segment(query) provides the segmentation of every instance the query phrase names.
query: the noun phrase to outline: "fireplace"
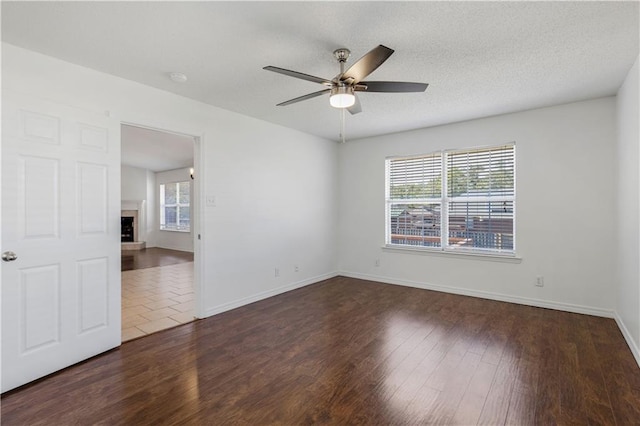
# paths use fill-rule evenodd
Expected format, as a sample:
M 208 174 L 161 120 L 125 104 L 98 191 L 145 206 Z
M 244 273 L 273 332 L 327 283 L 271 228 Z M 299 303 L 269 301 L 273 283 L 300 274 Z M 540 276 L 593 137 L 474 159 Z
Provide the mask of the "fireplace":
M 134 227 L 134 216 L 121 216 L 121 242 L 135 242 Z
M 146 246 L 146 242 L 140 240 L 140 232 L 144 227 L 144 216 L 140 214 L 138 209 L 123 209 L 121 212 L 121 250 L 143 250 Z M 142 234 L 143 240 L 144 238 L 144 234 Z

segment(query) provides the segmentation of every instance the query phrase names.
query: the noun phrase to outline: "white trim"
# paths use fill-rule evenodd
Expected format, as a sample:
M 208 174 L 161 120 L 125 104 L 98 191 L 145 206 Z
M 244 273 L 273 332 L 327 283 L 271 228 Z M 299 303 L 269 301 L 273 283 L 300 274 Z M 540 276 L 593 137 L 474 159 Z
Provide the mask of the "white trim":
M 183 137 L 187 137 L 191 138 L 198 137 L 191 133 L 171 130 L 161 127 L 150 125 L 141 124 L 137 122 L 133 121 L 121 120 L 120 123 L 124 125 L 141 128 L 143 129 L 162 132 Z
M 614 311 L 614 318 L 620 330 L 638 365 L 640 368 L 640 350 L 635 342 L 632 337 L 630 332 L 628 330 L 622 319 L 616 311 Z
M 195 318 L 204 318 L 205 282 L 205 246 L 202 241 L 198 239 L 198 235 L 204 235 L 204 203 L 199 202 L 204 198 L 205 190 L 204 186 L 206 166 L 204 168 L 205 133 L 191 128 L 186 128 L 179 122 L 168 122 L 164 118 L 159 121 L 156 116 L 143 115 L 136 117 L 132 116 L 126 118 L 120 117 L 120 126 L 126 125 L 193 138 L 193 162 L 194 172 L 197 176 L 198 181 L 193 183 L 192 187 L 193 213 L 194 211 L 193 222 L 189 232 L 193 235 L 193 242 L 191 250 L 194 254 L 194 274 Z M 149 208 L 156 209 L 155 205 Z M 182 247 L 177 250 L 184 250 Z M 158 186 L 156 181 L 156 191 Z
M 544 308 L 608 318 L 614 318 L 614 311 L 605 309 L 543 300 L 524 297 L 507 295 L 499 293 L 488 292 L 455 287 L 392 278 L 388 277 L 341 271 L 339 275 L 360 279 L 380 282 L 390 284 L 423 289 L 474 297 Z
M 192 193 L 194 184 L 193 179 L 185 181 L 166 182 L 158 184 L 159 192 L 159 231 L 180 232 L 191 233 L 191 223 L 189 223 L 189 229 L 179 229 L 181 220 L 180 219 L 180 209 L 186 207 L 191 210 L 191 200 L 195 198 Z M 173 224 L 166 224 L 165 209 L 167 207 L 176 207 L 176 218 L 175 229 L 172 228 Z M 188 184 L 189 190 L 189 203 L 180 203 L 180 188 L 181 184 Z M 166 203 L 166 187 L 175 185 L 176 193 L 176 199 L 175 203 Z M 195 137 L 192 137 L 195 147 Z M 195 159 L 194 157 L 193 163 L 195 163 Z
M 395 252 L 408 252 L 412 254 L 423 255 L 431 255 L 455 258 L 469 258 L 477 260 L 482 260 L 509 263 L 521 263 L 523 259 L 510 253 L 504 254 L 500 254 L 497 252 L 482 251 L 478 250 L 474 251 L 470 250 L 467 251 L 447 249 L 422 247 L 416 246 L 390 245 L 386 245 L 381 247 L 384 251 Z
M 192 232 L 194 256 L 194 290 L 196 302 L 195 305 L 195 316 L 203 319 L 205 310 L 206 288 L 204 284 L 205 270 L 205 264 L 204 259 L 208 259 L 205 253 L 205 246 L 202 235 L 205 235 L 205 203 L 201 202 L 204 198 L 204 186 L 206 171 L 204 166 L 205 150 L 205 134 L 201 133 L 197 136 L 192 136 L 194 139 L 194 159 L 193 163 L 194 173 L 192 198 L 193 202 L 194 222 L 191 228 Z
M 290 291 L 323 281 L 341 275 L 337 272 L 331 272 L 329 273 L 313 277 L 262 292 L 230 302 L 205 309 L 203 318 L 231 310 L 252 303 Z
M 512 249 L 507 252 L 515 258 L 516 248 L 516 209 L 516 142 L 511 142 L 488 147 L 480 147 L 461 149 L 438 150 L 427 154 L 405 157 L 386 157 L 385 162 L 385 241 L 386 247 L 393 247 L 391 231 L 391 211 L 393 206 L 419 204 L 440 204 L 440 224 L 439 249 L 445 251 L 453 247 L 455 249 L 456 244 L 450 244 L 449 227 L 450 212 L 448 207 L 453 203 L 482 203 L 486 204 L 508 202 L 512 203 Z M 489 161 L 491 161 L 492 153 L 498 151 L 506 152 L 509 148 L 512 152 L 513 178 L 513 195 L 499 195 L 453 196 L 449 196 L 449 167 L 452 171 L 456 166 L 449 164 L 450 156 L 460 154 L 467 155 L 471 153 L 489 152 Z M 440 157 L 440 195 L 439 199 L 431 198 L 392 198 L 391 193 L 391 166 L 392 162 L 401 161 L 425 160 Z M 483 252 L 487 249 L 473 247 L 465 249 L 471 252 Z M 416 169 L 412 165 L 411 181 L 415 183 L 414 179 L 417 179 Z M 427 181 L 423 173 L 419 182 L 426 185 Z M 434 249 L 437 247 L 416 246 L 421 248 Z
M 158 229 L 158 231 L 165 232 L 172 232 L 187 233 L 191 233 L 191 232 L 190 228 L 189 230 L 169 229 L 165 229 L 161 228 L 162 229 Z
M 381 276 L 342 271 L 340 272 L 333 272 L 313 277 L 286 285 L 227 303 L 203 310 L 204 315 L 197 318 L 204 318 L 235 309 L 239 307 L 329 279 L 340 276 L 402 286 L 417 288 L 486 299 L 569 312 L 590 315 L 607 318 L 613 318 L 618 326 L 636 361 L 640 368 L 640 350 L 632 338 L 622 319 L 617 312 L 605 309 L 565 303 L 548 301 L 543 300 L 461 288 L 391 278 Z

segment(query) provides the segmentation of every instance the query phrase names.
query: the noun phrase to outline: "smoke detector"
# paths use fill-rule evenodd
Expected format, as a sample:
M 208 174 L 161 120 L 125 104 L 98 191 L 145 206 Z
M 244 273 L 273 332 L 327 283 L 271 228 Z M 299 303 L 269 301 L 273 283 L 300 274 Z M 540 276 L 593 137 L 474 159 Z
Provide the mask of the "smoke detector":
M 187 81 L 187 77 L 185 74 L 178 72 L 173 72 L 169 73 L 169 78 L 173 81 L 179 83 L 183 83 Z

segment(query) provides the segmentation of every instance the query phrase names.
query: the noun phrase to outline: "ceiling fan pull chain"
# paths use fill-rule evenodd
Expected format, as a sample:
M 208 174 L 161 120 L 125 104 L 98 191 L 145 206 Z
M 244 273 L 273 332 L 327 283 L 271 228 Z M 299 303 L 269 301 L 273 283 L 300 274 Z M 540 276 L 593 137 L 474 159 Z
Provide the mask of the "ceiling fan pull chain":
M 346 142 L 345 137 L 345 109 L 341 109 L 341 133 L 340 131 L 341 142 L 344 143 Z

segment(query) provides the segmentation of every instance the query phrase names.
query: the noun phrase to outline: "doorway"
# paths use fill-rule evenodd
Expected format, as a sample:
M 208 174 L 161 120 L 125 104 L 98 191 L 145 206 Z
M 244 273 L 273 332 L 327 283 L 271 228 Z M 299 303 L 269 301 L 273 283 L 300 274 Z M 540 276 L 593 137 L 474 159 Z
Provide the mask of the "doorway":
M 121 290 L 122 322 L 122 342 L 127 341 L 193 321 L 196 317 L 195 264 L 197 214 L 194 178 L 198 137 L 131 124 L 122 123 L 121 128 L 121 261 L 122 286 Z

